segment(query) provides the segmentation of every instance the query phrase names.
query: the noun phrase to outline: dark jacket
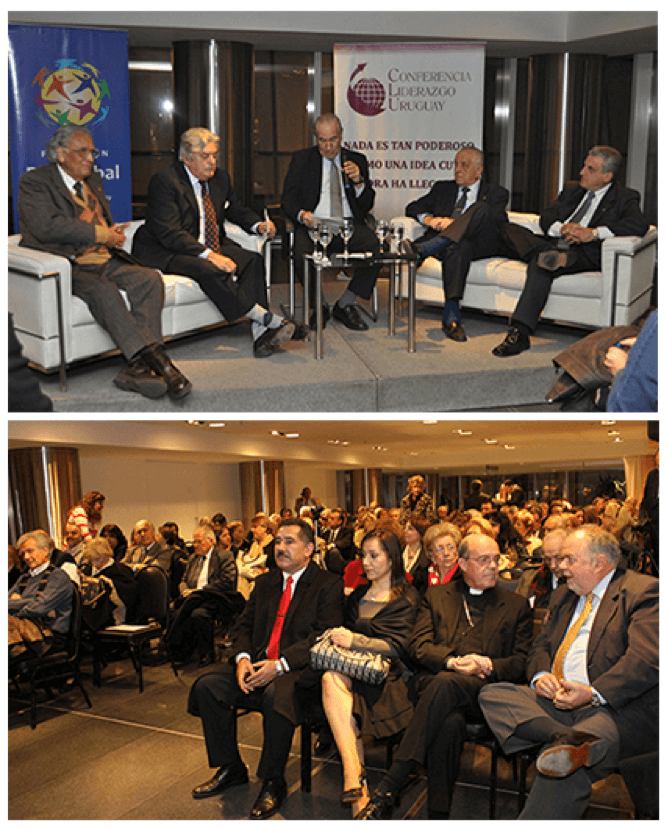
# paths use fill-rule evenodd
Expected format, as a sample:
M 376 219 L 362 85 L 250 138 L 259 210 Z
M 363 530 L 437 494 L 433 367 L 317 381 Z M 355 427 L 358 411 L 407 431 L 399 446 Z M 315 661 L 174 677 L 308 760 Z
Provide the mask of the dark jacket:
M 206 589 L 219 592 L 236 591 L 237 585 L 237 568 L 233 553 L 215 545 L 212 550 L 208 565 Z M 181 595 L 187 589 L 191 590 L 196 589 L 197 585 L 196 575 L 198 554 L 192 554 L 188 560 L 183 578 L 178 588 Z

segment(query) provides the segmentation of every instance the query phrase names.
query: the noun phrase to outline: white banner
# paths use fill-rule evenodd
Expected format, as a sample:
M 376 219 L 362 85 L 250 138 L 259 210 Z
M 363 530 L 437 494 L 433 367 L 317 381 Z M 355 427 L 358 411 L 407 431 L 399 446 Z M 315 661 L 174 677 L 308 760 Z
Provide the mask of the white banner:
M 344 126 L 344 145 L 367 155 L 376 196 L 373 212 L 377 219 L 389 220 L 396 215 L 404 215 L 406 205 L 429 190 L 435 181 L 454 178 L 454 158 L 460 148 L 473 145 L 482 148 L 485 49 L 483 44 L 446 43 L 428 44 L 387 44 L 334 45 L 335 111 Z

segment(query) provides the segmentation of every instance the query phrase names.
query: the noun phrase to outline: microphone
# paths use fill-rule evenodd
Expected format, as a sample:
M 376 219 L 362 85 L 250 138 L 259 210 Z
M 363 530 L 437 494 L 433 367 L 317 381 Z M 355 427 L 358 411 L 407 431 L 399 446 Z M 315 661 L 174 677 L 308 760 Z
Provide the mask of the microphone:
M 349 191 L 352 186 L 352 183 L 349 176 L 345 172 L 343 168 L 346 160 L 347 151 L 343 146 L 341 149 L 341 170 L 343 179 L 344 189 Z

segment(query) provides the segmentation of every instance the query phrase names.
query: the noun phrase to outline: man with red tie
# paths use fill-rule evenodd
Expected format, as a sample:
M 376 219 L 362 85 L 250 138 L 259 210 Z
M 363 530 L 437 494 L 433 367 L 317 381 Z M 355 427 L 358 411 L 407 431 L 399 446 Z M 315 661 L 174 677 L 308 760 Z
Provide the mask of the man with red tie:
M 309 664 L 309 649 L 324 630 L 342 624 L 343 586 L 341 578 L 319 568 L 310 560 L 314 550 L 313 530 L 307 522 L 297 518 L 282 520 L 275 538 L 275 556 L 277 567 L 260 576 L 241 616 L 231 631 L 232 645 L 228 664 L 198 678 L 190 692 L 188 712 L 201 718 L 210 766 L 218 769 L 210 780 L 194 788 L 192 797 L 199 799 L 219 795 L 230 787 L 248 782 L 248 771 L 239 754 L 236 738 L 236 707 L 256 709 L 262 712 L 264 741 L 257 773 L 263 784 L 250 814 L 251 820 L 268 818 L 279 810 L 288 793 L 284 774 L 295 727 L 302 717 L 294 688 Z

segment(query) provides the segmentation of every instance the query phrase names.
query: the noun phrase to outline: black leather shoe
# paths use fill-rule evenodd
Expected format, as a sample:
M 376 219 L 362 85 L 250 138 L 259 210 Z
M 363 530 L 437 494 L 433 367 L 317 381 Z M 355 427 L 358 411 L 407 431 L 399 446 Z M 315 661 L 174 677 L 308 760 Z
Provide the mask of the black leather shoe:
M 248 772 L 246 766 L 240 761 L 225 767 L 221 767 L 210 780 L 196 787 L 192 791 L 192 795 L 194 799 L 202 799 L 218 795 L 222 793 L 230 787 L 248 783 Z
M 529 336 L 520 332 L 516 327 L 512 327 L 507 334 L 505 340 L 491 351 L 496 356 L 501 357 L 505 357 L 517 355 L 524 351 L 530 349 L 530 340 Z
M 322 306 L 322 328 L 324 329 L 327 323 L 330 318 L 330 310 L 328 306 Z M 309 322 L 309 328 L 314 331 L 316 328 L 316 316 L 315 311 L 312 311 L 310 315 Z
M 114 379 L 113 383 L 120 389 L 138 393 L 147 398 L 156 399 L 166 395 L 168 390 L 167 384 L 164 378 L 154 373 L 142 358 L 138 358 L 124 367 Z
M 463 326 L 460 322 L 454 321 L 449 324 L 443 322 L 442 326 L 444 332 L 448 338 L 458 342 L 467 342 L 467 337 Z
M 284 777 L 269 779 L 264 781 L 260 792 L 251 811 L 249 819 L 264 819 L 268 818 L 279 810 L 287 796 L 287 787 Z
M 154 344 L 141 351 L 140 356 L 149 367 L 166 381 L 168 396 L 174 400 L 182 398 L 189 394 L 192 389 L 192 384 L 176 367 L 160 344 Z
M 590 748 L 595 742 L 600 741 L 600 737 L 587 733 L 574 731 L 555 735 L 553 742 L 540 753 L 536 761 L 536 768 L 540 773 L 549 777 L 563 778 L 571 774 L 581 767 L 589 764 L 590 758 Z
M 333 308 L 332 315 L 334 319 L 342 323 L 349 329 L 357 331 L 365 331 L 369 328 L 367 324 L 361 317 L 356 308 L 351 304 L 342 308 L 337 302 Z
M 394 798 L 390 793 L 379 793 L 377 790 L 372 796 L 370 800 L 362 810 L 354 816 L 354 820 L 383 820 L 390 819 L 392 815 Z
M 306 340 L 309 334 L 309 327 L 302 323 L 295 321 L 291 321 L 294 323 L 295 329 L 291 339 L 294 341 L 301 341 Z
M 256 358 L 262 358 L 270 356 L 283 345 L 292 339 L 295 329 L 295 324 L 285 319 L 278 328 L 269 328 L 254 341 L 253 351 Z

